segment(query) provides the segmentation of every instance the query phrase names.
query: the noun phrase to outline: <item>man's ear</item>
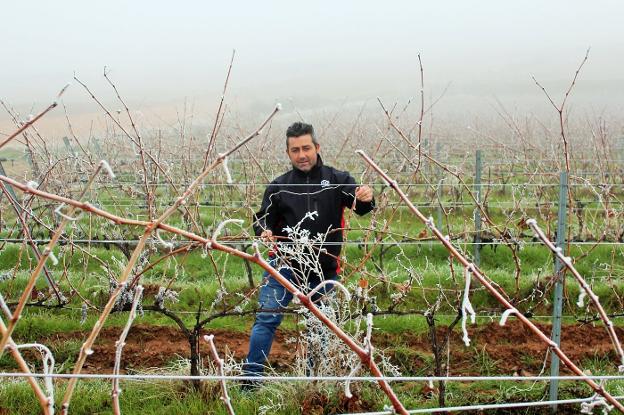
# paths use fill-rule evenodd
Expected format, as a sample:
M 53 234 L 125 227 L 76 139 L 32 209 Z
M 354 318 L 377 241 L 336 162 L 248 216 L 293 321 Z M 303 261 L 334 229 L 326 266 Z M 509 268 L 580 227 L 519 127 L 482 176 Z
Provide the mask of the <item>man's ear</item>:
M 317 153 L 320 151 L 320 144 L 316 143 L 315 145 Z

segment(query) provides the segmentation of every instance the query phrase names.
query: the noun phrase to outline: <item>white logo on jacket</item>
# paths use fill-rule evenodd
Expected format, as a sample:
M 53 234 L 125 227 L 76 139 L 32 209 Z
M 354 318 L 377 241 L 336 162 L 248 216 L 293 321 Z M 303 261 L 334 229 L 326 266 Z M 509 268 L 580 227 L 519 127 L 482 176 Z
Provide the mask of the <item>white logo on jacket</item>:
M 329 181 L 327 180 L 322 180 L 320 183 L 321 187 L 326 187 L 330 185 Z

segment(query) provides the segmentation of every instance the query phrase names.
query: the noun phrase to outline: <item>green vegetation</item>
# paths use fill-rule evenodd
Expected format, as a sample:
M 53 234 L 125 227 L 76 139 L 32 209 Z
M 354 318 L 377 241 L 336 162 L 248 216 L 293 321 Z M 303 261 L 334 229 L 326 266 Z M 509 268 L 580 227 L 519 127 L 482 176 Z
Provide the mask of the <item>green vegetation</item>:
M 463 285 L 463 269 L 448 253 L 402 205 L 394 212 L 397 196 L 377 186 L 378 206 L 388 206 L 363 219 L 349 214 L 343 281 L 352 293 L 366 279 L 376 307 L 383 311 L 392 308 L 407 315 L 382 315 L 375 317 L 374 345 L 403 375 L 426 376 L 434 374 L 435 360 L 429 339 L 431 328 L 423 314 L 434 309 L 439 342 L 443 342 L 446 327 L 454 321 Z M 521 271 L 516 281 L 517 270 L 512 250 L 501 244 L 497 230 L 484 223 L 480 269 L 508 294 L 515 306 L 547 330 L 552 310 L 553 255 L 537 242 L 523 221 L 534 216 L 552 238 L 556 223 L 557 182 L 553 177 L 547 178 L 554 186 L 522 187 L 528 176 L 519 174 L 506 179 L 506 185 L 486 188 L 486 209 L 492 221 L 508 232 L 507 238 L 515 240 Z M 94 326 L 99 311 L 90 307 L 86 320 L 81 322 L 83 300 L 70 292 L 77 291 L 97 309 L 109 299 L 110 279 L 118 276 L 132 247 L 116 243 L 81 245 L 85 252 L 64 244 L 53 249 L 61 264 L 48 267 L 72 302 L 59 309 L 53 298 L 27 307 L 13 335 L 17 342 L 41 342 L 49 346 L 56 358 L 56 373 L 70 373 L 87 332 Z M 198 310 L 203 319 L 240 304 L 243 311 L 255 307 L 256 296 L 249 285 L 247 269 L 242 259 L 213 251 L 208 259 L 200 247 L 159 262 L 142 275 L 145 311 L 133 324 L 171 332 L 176 340 L 186 341 L 176 321 L 157 310 L 150 310 L 160 286 L 178 292 L 178 301 L 165 304 L 188 329 L 196 323 Z M 502 307 L 475 281 L 469 298 L 478 314 L 476 325 L 470 327 L 472 342 L 469 347 L 462 346 L 459 324 L 451 334 L 450 374 L 508 375 L 524 371 L 538 374 L 544 367 L 545 351 L 517 346 L 517 326 L 496 327 Z M 387 400 L 375 385 L 355 384 L 356 401 L 346 402 L 340 383 L 269 383 L 253 393 L 243 393 L 236 384 L 229 385 L 237 413 L 334 413 L 382 410 Z M 218 383 L 204 382 L 198 391 L 184 382 L 156 381 L 122 381 L 122 413 L 224 414 Z M 250 216 L 259 203 L 261 188 L 249 192 L 242 186 L 219 185 L 205 188 L 188 206 L 195 211 L 199 232 L 180 209 L 167 223 L 208 236 L 224 217 L 245 219 L 243 231 L 233 226 L 225 236 L 241 246 L 250 242 Z M 576 268 L 585 276 L 609 313 L 623 314 L 622 246 L 606 244 L 594 246 L 572 242 L 568 254 L 577 259 Z M 447 384 L 446 405 L 460 405 L 544 399 L 545 383 L 480 381 Z M 592 188 L 576 186 L 571 194 L 575 202 L 568 235 L 580 242 L 594 242 L 605 232 L 605 241 L 617 241 L 622 234 L 617 214 L 606 226 L 605 211 Z M 473 217 L 474 205 L 466 190 L 448 175 L 440 194 L 446 212 L 442 217 L 442 228 L 468 257 L 472 257 L 474 229 Z M 0 246 L 0 292 L 9 303 L 17 301 L 36 262 L 30 249 L 25 244 L 7 243 Z M 135 219 L 146 220 L 144 200 L 127 189 L 137 188 L 135 171 L 121 171 L 118 179 L 127 185 L 101 183 L 91 200 L 112 213 Z M 86 214 L 66 230 L 67 238 L 134 241 L 140 237 L 142 229 L 120 226 Z M 71 407 L 74 413 L 111 413 L 110 383 L 99 380 L 80 381 Z M 0 413 L 39 413 L 39 407 L 29 387 L 23 380 L 0 381 Z M 569 273 L 565 277 L 564 327 L 579 328 L 578 319 L 595 317 L 595 309 L 577 308 L 578 285 Z M 437 392 L 427 393 L 422 384 L 396 383 L 395 389 L 407 408 L 437 407 Z M 204 327 L 205 331 L 221 331 L 231 338 L 248 334 L 253 316 L 216 317 Z M 595 374 L 615 373 L 613 354 L 603 350 L 592 354 L 588 344 L 579 365 Z M 425 216 L 439 217 L 436 187 L 416 186 L 407 189 L 411 199 L 419 203 Z M 189 365 L 179 363 L 190 354 L 187 348 L 183 354 L 164 356 L 162 372 L 188 375 Z M 591 396 L 588 387 L 579 383 L 561 382 L 561 399 Z M 114 311 L 104 326 L 120 332 L 128 317 L 125 311 Z M 158 211 L 169 205 L 175 196 L 163 186 L 155 193 Z M 288 334 L 301 329 L 296 316 L 287 315 L 281 329 Z M 14 371 L 18 367 L 6 352 L 0 359 L 0 371 Z M 32 225 L 33 238 L 47 239 L 51 233 L 44 226 Z M 2 201 L 3 223 L 15 223 L 15 213 Z M 351 313 L 373 310 L 370 302 L 350 304 Z M 33 299 L 48 292 L 44 277 L 39 277 Z M 22 238 L 9 226 L 2 226 L 0 238 Z M 32 210 L 47 213 L 52 210 L 46 201 L 36 200 Z M 608 389 L 615 394 L 624 394 L 624 382 L 609 382 Z M 393 306 L 398 290 L 410 283 L 398 306 Z M 40 213 L 47 226 L 54 229 L 56 217 Z M 152 263 L 166 252 L 153 249 L 147 258 Z M 26 353 L 35 370 L 42 370 L 36 355 Z M 510 331 L 491 342 L 489 330 Z M 261 283 L 261 270 L 252 266 L 255 286 Z M 56 397 L 63 395 L 65 380 L 56 381 Z M 129 370 L 146 371 L 135 359 Z M 345 329 L 355 333 L 358 322 L 348 322 Z M 614 200 L 623 196 L 619 187 L 610 195 Z M 1 153 L 0 157 L 21 157 L 21 153 Z M 370 254 L 359 272 L 351 271 Z M 618 327 L 624 326 L 622 317 L 613 319 Z M 291 368 L 282 366 L 279 373 L 291 373 Z M 71 190 L 79 190 L 83 184 L 76 181 Z M 398 179 L 410 182 L 407 175 Z

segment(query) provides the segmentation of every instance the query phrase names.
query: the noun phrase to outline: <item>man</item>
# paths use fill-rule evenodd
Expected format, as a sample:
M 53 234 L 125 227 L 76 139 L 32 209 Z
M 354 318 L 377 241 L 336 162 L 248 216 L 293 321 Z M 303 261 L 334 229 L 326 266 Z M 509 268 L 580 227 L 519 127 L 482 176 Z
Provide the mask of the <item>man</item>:
M 299 230 L 308 231 L 311 240 L 319 234 L 326 235 L 322 246 L 306 247 L 309 258 L 318 258 L 318 263 L 312 266 L 279 251 L 273 252 L 269 257 L 281 274 L 303 290 L 311 290 L 325 279 L 337 279 L 340 269 L 337 259 L 341 250 L 344 208 L 353 208 L 358 215 L 364 215 L 374 208 L 373 190 L 367 186 L 356 186 L 354 178 L 347 172 L 340 171 L 323 164 L 319 153 L 320 149 L 312 125 L 296 122 L 286 130 L 286 152 L 292 164 L 292 169 L 272 182 L 265 191 L 260 211 L 255 214 L 254 231 L 265 240 L 278 243 L 292 241 L 286 228 L 293 229 L 299 223 Z M 261 375 L 272 345 L 275 331 L 283 319 L 282 312 L 258 312 L 250 337 L 249 352 L 243 370 L 246 375 Z M 293 295 L 266 272 L 263 276 L 269 280 L 260 290 L 259 305 L 261 309 L 278 310 L 287 307 Z M 312 211 L 318 214 L 310 218 Z M 323 295 L 325 290 L 318 290 Z

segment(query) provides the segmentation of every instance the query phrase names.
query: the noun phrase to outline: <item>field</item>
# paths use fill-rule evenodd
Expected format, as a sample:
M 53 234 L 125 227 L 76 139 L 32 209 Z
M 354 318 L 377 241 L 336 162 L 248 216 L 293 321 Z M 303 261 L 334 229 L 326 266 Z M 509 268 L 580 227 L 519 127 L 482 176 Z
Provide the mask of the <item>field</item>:
M 375 189 L 376 209 L 362 218 L 345 210 L 345 227 L 327 232 L 345 232 L 340 285 L 321 305 L 310 302 L 304 291 L 288 308 L 269 359 L 268 379 L 252 391 L 241 389 L 241 364 L 245 358 L 263 272 L 277 273 L 265 260 L 273 245 L 256 237 L 250 223 L 269 181 L 290 168 L 284 150 L 284 128 L 301 114 L 270 109 L 265 116 L 231 120 L 220 107 L 213 122 L 201 128 L 182 124 L 161 129 L 137 125 L 129 109 L 114 114 L 102 103 L 107 128 L 90 136 L 48 141 L 34 128 L 24 130 L 8 147 L 0 146 L 0 160 L 7 174 L 0 175 L 0 295 L 8 307 L 3 307 L 0 414 L 66 411 L 73 413 L 268 413 L 289 414 L 387 413 L 475 405 L 489 411 L 549 412 L 549 400 L 563 413 L 614 405 L 615 398 L 624 394 L 624 357 L 619 341 L 624 335 L 624 208 L 624 140 L 618 120 L 579 120 L 564 118 L 564 107 L 540 117 L 501 113 L 499 121 L 467 130 L 433 126 L 433 116 L 400 103 L 372 111 L 343 107 L 330 114 L 306 114 L 316 121 L 323 160 Z M 278 242 L 292 257 L 308 258 L 320 243 L 294 228 L 289 240 Z M 562 375 L 553 399 L 551 375 Z M 37 379 L 15 375 L 28 372 L 49 375 Z M 88 377 L 108 374 L 129 375 L 115 383 L 113 376 Z M 309 374 L 307 358 L 319 362 Z M 551 372 L 554 354 L 561 371 Z M 214 351 L 205 336 L 214 335 Z

